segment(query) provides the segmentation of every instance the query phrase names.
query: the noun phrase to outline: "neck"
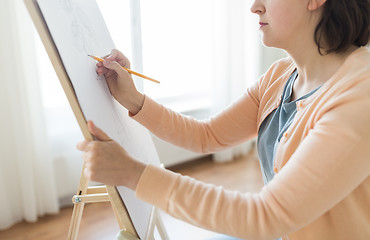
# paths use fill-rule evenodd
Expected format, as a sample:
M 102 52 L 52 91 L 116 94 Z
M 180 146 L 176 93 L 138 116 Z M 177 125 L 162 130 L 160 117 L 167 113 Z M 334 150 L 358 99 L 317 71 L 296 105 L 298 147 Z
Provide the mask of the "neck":
M 302 84 L 311 85 L 320 85 L 327 81 L 337 71 L 347 58 L 358 47 L 352 47 L 345 52 L 337 54 L 338 53 L 332 53 L 325 55 L 320 55 L 315 44 L 311 47 L 301 48 L 297 51 L 287 51 L 297 65 L 297 69 L 299 77 L 297 80 Z

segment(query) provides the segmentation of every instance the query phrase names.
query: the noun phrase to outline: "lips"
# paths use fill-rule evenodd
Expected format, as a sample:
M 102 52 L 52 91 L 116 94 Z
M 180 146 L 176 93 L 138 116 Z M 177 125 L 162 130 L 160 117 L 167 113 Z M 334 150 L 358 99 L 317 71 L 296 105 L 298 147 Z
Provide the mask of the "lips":
M 259 23 L 261 28 L 267 25 L 268 25 L 268 23 L 260 22 Z

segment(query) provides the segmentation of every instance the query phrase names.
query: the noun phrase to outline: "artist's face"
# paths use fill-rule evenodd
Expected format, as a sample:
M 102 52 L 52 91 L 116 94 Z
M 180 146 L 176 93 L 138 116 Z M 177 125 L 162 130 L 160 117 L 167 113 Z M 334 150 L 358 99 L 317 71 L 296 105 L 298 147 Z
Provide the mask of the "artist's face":
M 251 12 L 259 15 L 260 28 L 263 43 L 267 46 L 280 48 L 288 50 L 299 42 L 306 41 L 308 37 L 311 42 L 313 39 L 314 26 L 311 24 L 317 24 L 312 22 L 311 13 L 307 7 L 309 0 L 255 0 L 251 8 Z

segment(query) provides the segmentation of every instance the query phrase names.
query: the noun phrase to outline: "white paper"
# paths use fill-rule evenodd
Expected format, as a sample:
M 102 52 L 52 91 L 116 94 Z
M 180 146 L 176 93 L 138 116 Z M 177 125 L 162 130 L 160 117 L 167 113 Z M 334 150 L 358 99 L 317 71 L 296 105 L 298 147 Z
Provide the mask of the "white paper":
M 127 111 L 116 102 L 111 95 L 103 77 L 98 77 L 95 71 L 97 62 L 86 55 L 104 56 L 109 53 L 115 47 L 104 21 L 97 4 L 94 0 L 37 0 L 52 37 L 58 50 L 66 70 L 75 90 L 79 102 L 84 115 L 87 120 L 93 120 L 96 125 L 102 129 L 113 139 L 122 145 L 131 156 L 144 162 L 159 165 L 159 159 L 150 135 L 148 131 L 140 125 L 128 117 Z M 144 239 L 148 226 L 151 210 L 151 205 L 136 199 L 134 192 L 124 187 L 118 187 L 119 192 L 127 208 L 136 229 L 141 239 Z

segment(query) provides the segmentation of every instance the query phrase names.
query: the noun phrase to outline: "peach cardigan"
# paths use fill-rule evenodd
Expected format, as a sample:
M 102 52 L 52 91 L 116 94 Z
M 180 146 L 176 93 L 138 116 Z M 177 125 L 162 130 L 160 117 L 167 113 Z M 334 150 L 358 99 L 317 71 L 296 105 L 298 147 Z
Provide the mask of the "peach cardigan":
M 157 206 L 175 217 L 204 228 L 245 239 L 272 239 L 284 236 L 284 239 L 297 240 L 370 240 L 370 52 L 368 48 L 360 48 L 351 54 L 339 70 L 310 97 L 297 103 L 297 113 L 292 124 L 284 135 L 277 150 L 274 162 L 276 174 L 273 180 L 258 193 L 241 193 L 202 183 L 191 178 L 149 165 L 144 171 L 139 181 L 136 191 L 137 197 Z M 256 136 L 261 123 L 279 104 L 285 82 L 296 67 L 289 57 L 275 63 L 241 98 L 219 114 L 205 121 L 199 121 L 176 113 L 160 105 L 146 96 L 141 112 L 132 117 L 162 139 L 187 149 L 202 152 L 213 152 L 222 150 L 238 144 Z

